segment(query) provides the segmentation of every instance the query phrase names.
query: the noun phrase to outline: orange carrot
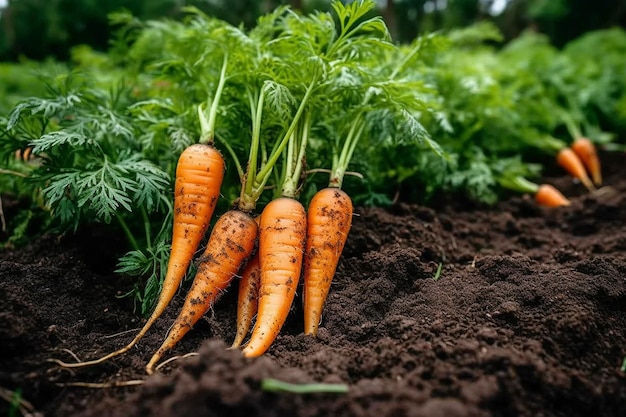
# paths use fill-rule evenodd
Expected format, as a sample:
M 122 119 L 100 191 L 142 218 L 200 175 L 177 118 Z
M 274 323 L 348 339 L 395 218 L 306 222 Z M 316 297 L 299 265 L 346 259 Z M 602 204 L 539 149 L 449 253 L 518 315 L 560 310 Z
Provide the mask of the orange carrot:
M 254 357 L 262 355 L 274 341 L 286 319 L 292 305 L 301 272 L 306 234 L 306 213 L 302 204 L 293 198 L 281 197 L 270 202 L 263 210 L 259 235 L 259 252 L 261 272 L 257 320 L 249 342 L 242 351 L 245 357 Z
M 146 371 L 151 374 L 156 364 L 166 351 L 171 350 L 217 300 L 239 270 L 244 261 L 252 255 L 258 231 L 258 227 L 255 221 L 247 214 L 238 210 L 230 210 L 218 219 L 211 234 L 205 251 L 200 259 L 200 263 L 192 285 L 187 295 L 183 306 L 164 342 L 150 360 L 146 367 Z
M 570 202 L 560 191 L 551 185 L 547 184 L 541 184 L 538 188 L 535 194 L 535 200 L 537 204 L 543 206 L 548 207 L 552 207 L 569 206 Z
M 248 332 L 251 326 L 258 309 L 258 297 L 260 282 L 260 263 L 258 249 L 245 267 L 241 275 L 238 288 L 237 319 L 237 328 L 235 338 L 231 346 L 231 349 L 239 348 Z M 259 226 L 261 216 L 256 216 L 255 220 Z
M 171 251 L 166 274 L 156 307 L 143 327 L 129 344 L 120 349 L 95 360 L 75 363 L 56 362 L 65 367 L 78 367 L 97 364 L 129 351 L 144 335 L 165 310 L 176 293 L 192 259 L 194 254 L 209 226 L 218 198 L 224 174 L 224 161 L 219 151 L 211 145 L 198 143 L 190 146 L 183 151 L 179 158 L 176 171 L 174 203 L 174 216 Z
M 593 181 L 596 186 L 600 186 L 602 182 L 601 165 L 594 143 L 584 137 L 579 137 L 572 143 L 571 148 L 578 156 L 592 176 Z
M 580 180 L 587 189 L 592 190 L 595 188 L 588 175 L 583 164 L 577 154 L 570 148 L 567 147 L 560 150 L 557 155 L 557 163 L 574 177 Z
M 236 335 L 230 349 L 239 348 L 248 332 L 252 324 L 254 317 L 257 313 L 258 307 L 258 300 L 260 281 L 260 263 L 258 251 L 250 260 L 242 272 L 239 284 L 237 318 L 237 326 Z
M 353 208 L 351 199 L 345 192 L 338 188 L 329 187 L 321 190 L 315 194 L 310 203 L 307 218 L 307 239 L 305 252 L 304 269 L 304 333 L 316 335 L 325 301 L 328 295 L 333 278 L 351 226 Z

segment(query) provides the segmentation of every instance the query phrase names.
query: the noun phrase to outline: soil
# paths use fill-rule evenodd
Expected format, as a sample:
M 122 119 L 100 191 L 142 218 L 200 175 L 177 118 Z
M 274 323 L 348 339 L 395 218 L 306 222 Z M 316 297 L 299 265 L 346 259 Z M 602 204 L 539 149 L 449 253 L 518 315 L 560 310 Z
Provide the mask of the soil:
M 96 358 L 127 343 L 142 322 L 129 298 L 121 297 L 135 285 L 132 280 L 112 273 L 116 243 L 91 233 L 59 239 L 51 235 L 37 239 L 25 247 L 0 253 L 0 398 L 0 415 L 32 414 L 50 416 L 356 416 L 626 416 L 626 374 L 620 369 L 626 353 L 626 201 L 625 154 L 604 155 L 606 186 L 590 194 L 564 176 L 546 177 L 572 197 L 572 206 L 559 209 L 539 209 L 528 196 L 514 196 L 492 208 L 478 207 L 459 202 L 432 208 L 401 203 L 389 208 L 359 208 L 328 299 L 318 338 L 303 335 L 301 301 L 298 297 L 286 324 L 272 348 L 262 358 L 244 359 L 239 351 L 227 349 L 235 334 L 235 291 L 230 290 L 169 356 L 196 354 L 170 362 L 154 375 L 147 377 L 143 367 L 161 342 L 181 305 L 185 289 L 139 345 L 126 354 L 98 366 L 65 370 L 48 359 Z M 262 390 L 261 381 L 269 377 L 293 383 L 318 382 L 347 384 L 349 392 L 297 394 Z M 124 385 L 124 381 L 138 381 L 136 386 L 75 386 L 81 383 Z

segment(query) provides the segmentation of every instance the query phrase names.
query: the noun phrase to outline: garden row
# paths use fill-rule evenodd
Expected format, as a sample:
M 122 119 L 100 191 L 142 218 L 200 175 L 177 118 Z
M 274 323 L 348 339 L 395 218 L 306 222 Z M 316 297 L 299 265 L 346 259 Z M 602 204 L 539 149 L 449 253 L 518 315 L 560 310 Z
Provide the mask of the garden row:
M 71 230 L 90 222 L 105 222 L 125 234 L 130 250 L 119 261 L 119 272 L 142 277 L 135 296 L 150 318 L 129 346 L 95 361 L 60 365 L 70 367 L 97 363 L 127 351 L 143 336 L 168 305 L 186 275 L 195 277 L 175 326 L 148 365 L 148 372 L 218 299 L 237 273 L 258 256 L 259 264 L 240 280 L 239 346 L 253 325 L 252 337 L 242 351 L 248 356 L 259 356 L 272 344 L 288 313 L 302 274 L 304 283 L 305 333 L 314 334 L 350 226 L 353 204 L 388 204 L 394 199 L 426 201 L 440 195 L 465 196 L 479 203 L 494 203 L 510 190 L 535 194 L 538 203 L 553 206 L 567 204 L 567 198 L 537 182 L 544 164 L 560 164 L 590 191 L 602 184 L 600 161 L 594 161 L 595 143 L 618 151 L 622 146 L 615 139 L 626 132 L 626 59 L 626 34 L 618 29 L 590 34 L 557 51 L 540 35 L 528 33 L 508 45 L 499 46 L 500 34 L 487 23 L 450 32 L 424 35 L 409 45 L 394 45 L 382 19 L 372 14 L 374 1 L 333 2 L 333 12 L 300 16 L 284 6 L 265 16 L 249 32 L 190 9 L 187 20 L 141 22 L 124 13 L 111 16 L 118 30 L 109 52 L 103 55 L 82 47 L 75 50 L 72 72 L 49 74 L 47 94 L 21 100 L 1 122 L 2 188 L 31 204 L 8 223 L 12 242 L 32 231 L 33 226 Z M 192 263 L 199 248 L 204 253 Z

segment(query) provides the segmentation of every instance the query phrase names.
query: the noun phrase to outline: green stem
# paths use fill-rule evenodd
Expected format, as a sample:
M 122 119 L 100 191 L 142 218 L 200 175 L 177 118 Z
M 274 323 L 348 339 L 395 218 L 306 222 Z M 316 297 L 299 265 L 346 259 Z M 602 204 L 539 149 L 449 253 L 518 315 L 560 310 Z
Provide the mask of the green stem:
M 553 137 L 549 135 L 541 135 L 543 136 L 529 140 L 529 143 L 544 151 L 552 154 L 556 153 L 567 146 L 567 143 L 559 139 Z
M 144 206 L 141 206 L 141 213 L 143 221 L 145 236 L 147 244 L 147 245 L 151 246 L 152 244 L 151 231 L 150 222 L 148 217 L 147 212 Z
M 359 139 L 361 136 L 364 129 L 364 125 L 361 122 L 360 116 L 356 116 L 353 121 L 347 136 L 344 142 L 341 153 L 338 158 L 334 158 L 329 183 L 329 187 L 341 188 L 344 176 Z
M 296 198 L 298 193 L 299 185 L 305 158 L 308 141 L 310 135 L 311 121 L 311 116 L 310 112 L 307 112 L 301 124 L 299 131 L 297 135 L 300 139 L 300 144 L 297 155 L 294 155 L 297 138 L 294 138 L 293 143 L 289 145 L 289 149 L 287 153 L 287 166 L 285 178 L 282 185 L 282 196 L 293 198 Z
M 307 384 L 293 384 L 271 378 L 264 378 L 261 383 L 261 388 L 263 391 L 278 392 L 286 392 L 299 394 L 320 393 L 336 393 L 340 394 L 347 393 L 349 389 L 346 384 L 311 383 Z
M 523 177 L 519 176 L 513 177 L 504 177 L 497 180 L 503 188 L 509 189 L 517 192 L 534 194 L 539 190 L 539 185 L 528 180 Z
M 213 99 L 208 99 L 211 103 L 210 109 L 207 115 L 201 104 L 198 108 L 198 110 L 201 127 L 201 137 L 199 142 L 211 145 L 214 145 L 215 126 L 217 115 L 217 111 L 222 92 L 226 81 L 226 73 L 228 61 L 228 54 L 225 53 L 218 83 Z
M 258 173 L 256 177 L 253 192 L 260 194 L 265 184 L 269 178 L 272 170 L 277 161 L 293 134 L 300 118 L 316 85 L 318 76 L 316 75 L 308 87 L 296 113 L 288 129 L 285 133 L 278 146 L 271 153 L 266 164 Z
M 133 249 L 138 251 L 141 250 L 141 249 L 133 235 L 130 230 L 127 224 L 120 214 L 116 214 L 115 216 L 123 230 L 130 244 Z
M 582 133 L 580 129 L 577 125 L 572 116 L 563 109 L 561 117 L 571 137 L 575 140 L 578 138 L 582 137 Z
M 240 162 L 234 150 L 230 144 L 229 145 L 228 141 L 224 140 L 219 136 L 217 136 L 217 138 L 220 142 L 226 149 L 227 151 L 230 155 L 233 160 L 240 179 L 243 183 L 244 173 L 244 172 Z
M 260 195 L 260 191 L 257 195 L 254 187 L 257 177 L 258 156 L 260 144 L 260 135 L 265 94 L 265 88 L 261 88 L 257 97 L 255 98 L 254 94 L 248 90 L 248 95 L 252 120 L 252 134 L 250 151 L 245 175 L 243 175 L 241 192 L 238 207 L 243 211 L 250 212 L 254 210 L 257 201 Z
M 421 48 L 421 45 L 418 43 L 404 59 L 396 66 L 394 70 L 389 77 L 391 80 L 395 79 L 395 78 L 399 73 L 418 52 Z

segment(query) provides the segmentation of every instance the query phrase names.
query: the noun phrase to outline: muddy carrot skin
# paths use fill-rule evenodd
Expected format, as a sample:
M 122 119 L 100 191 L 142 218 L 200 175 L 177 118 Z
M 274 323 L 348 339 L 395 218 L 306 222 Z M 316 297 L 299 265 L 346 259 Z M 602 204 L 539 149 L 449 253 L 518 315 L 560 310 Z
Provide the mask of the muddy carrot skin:
M 277 336 L 287 317 L 294 299 L 301 272 L 306 234 L 306 212 L 301 203 L 294 199 L 287 197 L 281 197 L 270 202 L 263 210 L 259 235 L 259 252 L 261 272 L 257 320 L 249 341 L 242 351 L 245 357 L 254 357 L 262 355 L 271 345 Z
M 219 195 L 224 175 L 224 161 L 220 152 L 211 145 L 198 143 L 187 147 L 180 156 L 177 164 L 175 186 L 173 224 L 171 251 L 166 274 L 161 292 L 154 310 L 144 326 L 129 344 L 118 350 L 96 360 L 76 363 L 69 363 L 57 362 L 63 367 L 78 367 L 97 364 L 129 351 L 143 337 L 165 310 L 176 293 L 194 255 L 209 226 Z
M 541 184 L 535 194 L 535 202 L 539 205 L 546 207 L 554 208 L 555 207 L 568 206 L 572 203 L 557 189 L 551 185 L 547 184 Z
M 582 162 L 576 153 L 570 148 L 562 148 L 557 155 L 557 163 L 571 175 L 581 181 L 581 182 L 587 189 L 592 190 L 595 188 L 588 175 Z
M 231 349 L 239 348 L 251 327 L 254 318 L 257 313 L 258 307 L 258 299 L 260 283 L 260 264 L 258 252 L 248 261 L 240 277 L 239 284 L 237 316 L 237 328 L 235 338 L 231 346 Z
M 323 308 L 342 252 L 351 226 L 353 207 L 351 199 L 345 192 L 338 188 L 325 188 L 316 193 L 310 203 L 307 215 L 307 237 L 305 253 L 303 278 L 304 284 L 304 333 L 313 335 L 317 334 Z
M 593 182 L 596 186 L 601 186 L 602 182 L 601 164 L 597 152 L 595 145 L 588 138 L 580 137 L 574 141 L 570 147 L 578 156 L 591 175 Z
M 231 349 L 239 348 L 252 325 L 253 320 L 258 311 L 258 298 L 260 283 L 260 264 L 258 248 L 257 249 L 244 268 L 239 281 L 238 290 L 237 316 L 236 323 L 237 328 L 235 338 L 231 346 Z M 255 216 L 256 223 L 260 228 L 260 222 L 261 216 Z
M 152 357 L 146 367 L 146 371 L 151 374 L 156 364 L 165 353 L 176 345 L 182 338 L 217 300 L 225 290 L 244 262 L 253 252 L 258 231 L 258 227 L 254 219 L 247 214 L 238 210 L 230 210 L 218 219 L 210 236 L 206 249 L 201 257 L 196 276 L 187 295 L 183 306 L 171 329 L 162 345 Z

